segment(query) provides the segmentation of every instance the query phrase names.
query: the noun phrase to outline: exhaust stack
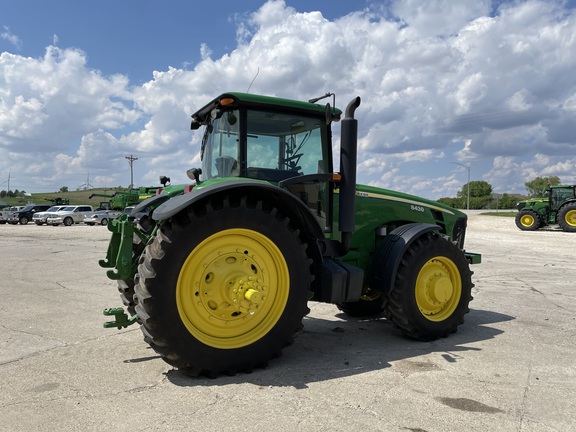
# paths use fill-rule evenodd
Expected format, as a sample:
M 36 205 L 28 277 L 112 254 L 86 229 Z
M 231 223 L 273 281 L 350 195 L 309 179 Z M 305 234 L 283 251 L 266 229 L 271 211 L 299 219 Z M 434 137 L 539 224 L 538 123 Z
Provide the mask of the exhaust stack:
M 345 111 L 345 117 L 341 122 L 341 136 L 340 169 L 341 178 L 340 185 L 339 210 L 339 230 L 341 233 L 343 253 L 347 252 L 350 245 L 351 235 L 355 228 L 355 207 L 356 185 L 357 161 L 357 141 L 358 121 L 354 118 L 355 110 L 359 107 L 361 100 L 359 96 L 350 101 Z

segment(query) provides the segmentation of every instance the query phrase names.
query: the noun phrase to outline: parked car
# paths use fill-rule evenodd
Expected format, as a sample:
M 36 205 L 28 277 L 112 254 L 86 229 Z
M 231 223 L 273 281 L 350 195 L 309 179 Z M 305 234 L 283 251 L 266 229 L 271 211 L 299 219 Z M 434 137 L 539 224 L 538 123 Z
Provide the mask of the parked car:
M 5 224 L 8 222 L 8 218 L 12 216 L 15 211 L 18 211 L 24 208 L 26 206 L 13 206 L 5 208 L 0 212 L 0 224 Z
M 56 226 L 62 224 L 69 226 L 74 224 L 78 224 L 83 222 L 85 216 L 95 212 L 92 206 L 84 205 L 77 205 L 75 206 L 68 206 L 58 212 L 49 214 L 46 221 L 46 224 Z
M 8 217 L 8 223 L 25 225 L 32 220 L 33 216 L 36 212 L 42 212 L 48 210 L 51 206 L 48 204 L 31 204 L 26 206 L 18 211 L 13 212 L 12 216 Z
M 94 225 L 106 225 L 111 220 L 119 216 L 121 212 L 113 210 L 99 210 L 85 216 L 83 222 L 87 225 L 93 226 Z
M 68 206 L 53 206 L 48 209 L 48 210 L 41 212 L 37 212 L 33 215 L 32 219 L 36 224 L 40 226 L 46 223 L 47 218 L 49 214 L 55 213 L 67 207 Z
M 121 213 L 130 214 L 135 206 L 130 206 L 125 208 L 122 212 L 114 210 L 108 210 L 104 209 L 100 210 L 97 210 L 93 213 L 89 215 L 85 216 L 84 221 L 85 224 L 93 226 L 94 225 L 107 225 L 109 221 L 117 218 Z

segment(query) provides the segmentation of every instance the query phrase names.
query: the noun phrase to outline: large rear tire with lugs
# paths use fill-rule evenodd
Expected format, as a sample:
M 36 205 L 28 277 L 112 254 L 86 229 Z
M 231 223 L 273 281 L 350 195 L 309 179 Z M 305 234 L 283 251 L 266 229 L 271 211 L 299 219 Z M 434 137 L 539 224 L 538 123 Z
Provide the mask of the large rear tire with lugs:
M 558 218 L 558 223 L 562 230 L 568 232 L 576 232 L 576 202 L 572 202 L 566 204 L 559 210 L 557 220 Z
M 471 290 L 473 286 L 471 279 L 472 273 L 469 268 L 469 263 L 464 254 L 456 245 L 442 237 L 431 233 L 427 233 L 419 237 L 410 244 L 402 256 L 391 292 L 384 299 L 385 316 L 405 335 L 411 338 L 424 341 L 433 340 L 456 332 L 458 326 L 464 322 L 464 317 L 469 311 L 469 303 L 472 299 Z
M 213 199 L 208 203 L 199 203 L 164 223 L 146 249 L 140 263 L 136 280 L 136 309 L 146 341 L 168 363 L 193 376 L 204 375 L 212 377 L 221 374 L 233 374 L 266 366 L 270 359 L 281 355 L 283 347 L 292 343 L 294 333 L 302 327 L 302 319 L 309 311 L 307 304 L 311 279 L 311 261 L 306 254 L 306 247 L 299 237 L 299 231 L 276 209 L 260 201 L 245 199 Z

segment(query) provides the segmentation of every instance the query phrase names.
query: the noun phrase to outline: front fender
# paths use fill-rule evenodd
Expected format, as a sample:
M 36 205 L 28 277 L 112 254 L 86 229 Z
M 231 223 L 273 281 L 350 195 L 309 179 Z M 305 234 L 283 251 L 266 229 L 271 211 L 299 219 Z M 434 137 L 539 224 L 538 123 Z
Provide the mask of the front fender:
M 415 239 L 426 233 L 441 230 L 438 225 L 422 223 L 411 223 L 399 227 L 386 236 L 384 240 L 379 246 L 372 261 L 370 287 L 385 294 L 389 292 L 393 287 L 398 267 L 404 253 Z

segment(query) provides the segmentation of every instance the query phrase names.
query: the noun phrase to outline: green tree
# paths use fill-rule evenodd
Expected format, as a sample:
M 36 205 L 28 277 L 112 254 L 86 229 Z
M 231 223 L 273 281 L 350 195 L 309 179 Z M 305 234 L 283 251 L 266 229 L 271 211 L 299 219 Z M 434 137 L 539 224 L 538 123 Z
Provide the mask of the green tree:
M 444 197 L 439 199 L 436 201 L 454 208 L 459 208 L 466 207 L 466 201 L 464 201 L 460 198 L 456 198 Z
M 501 209 L 512 209 L 516 208 L 516 206 L 519 200 L 518 199 L 513 197 L 508 194 L 504 193 L 500 199 L 498 201 L 498 208 Z
M 68 192 L 68 186 L 64 186 L 60 188 L 59 192 L 64 193 L 64 192 Z
M 492 199 L 492 186 L 488 183 L 484 181 L 472 181 L 469 183 L 464 184 L 461 190 L 457 192 L 457 197 L 461 199 L 464 204 L 458 208 L 466 208 L 468 200 L 468 186 L 470 186 L 469 197 L 470 195 L 469 205 L 469 209 L 480 209 L 488 207 L 491 199 Z
M 548 187 L 560 184 L 560 179 L 556 176 L 549 177 L 537 177 L 533 180 L 525 183 L 529 196 L 532 197 L 544 196 L 546 191 Z
M 470 197 L 477 197 L 475 198 L 490 196 L 492 195 L 492 186 L 485 181 L 470 181 Z M 457 194 L 457 196 L 463 198 L 467 198 L 468 194 L 468 184 L 467 182 Z

